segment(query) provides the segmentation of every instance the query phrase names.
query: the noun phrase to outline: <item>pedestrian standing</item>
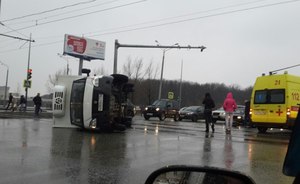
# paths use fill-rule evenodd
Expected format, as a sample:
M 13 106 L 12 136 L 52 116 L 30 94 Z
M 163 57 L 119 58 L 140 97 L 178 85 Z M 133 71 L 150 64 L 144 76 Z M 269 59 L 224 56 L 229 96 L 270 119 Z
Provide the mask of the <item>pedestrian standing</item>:
M 202 104 L 204 104 L 204 112 L 206 127 L 206 132 L 209 132 L 209 126 L 211 123 L 212 132 L 214 132 L 214 123 L 212 117 L 212 110 L 215 106 L 214 100 L 211 97 L 210 93 L 206 93 L 203 101 Z
M 245 104 L 244 119 L 244 126 L 248 126 L 250 122 L 250 101 L 249 100 L 245 100 Z
M 42 103 L 42 100 L 40 96 L 40 93 L 36 93 L 38 94 L 33 98 L 33 100 L 35 107 L 35 116 L 38 116 L 39 114 Z
M 21 94 L 19 106 L 19 110 L 22 112 L 23 110 L 25 113 L 26 107 L 25 109 L 26 105 L 26 100 L 23 94 L 22 96 Z
M 7 111 L 9 109 L 10 105 L 14 105 L 12 104 L 13 100 L 13 96 L 12 93 L 9 93 L 9 98 L 8 103 L 6 109 Z
M 237 107 L 236 103 L 231 92 L 229 92 L 226 97 L 224 101 L 223 106 L 225 113 L 226 132 L 226 133 L 230 134 L 231 132 L 232 125 L 233 119 L 233 113 Z

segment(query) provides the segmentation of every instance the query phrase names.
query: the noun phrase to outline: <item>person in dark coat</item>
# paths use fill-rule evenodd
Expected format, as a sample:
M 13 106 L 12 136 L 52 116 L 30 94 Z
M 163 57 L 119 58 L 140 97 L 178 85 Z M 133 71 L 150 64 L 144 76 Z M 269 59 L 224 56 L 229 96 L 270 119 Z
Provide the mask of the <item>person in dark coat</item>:
M 36 93 L 38 94 L 33 98 L 33 100 L 35 107 L 35 115 L 38 116 L 39 114 L 42 103 L 42 100 L 40 96 L 40 93 Z
M 13 97 L 12 93 L 9 93 L 9 98 L 8 103 L 6 109 L 7 111 L 9 107 L 11 105 L 13 105 L 12 102 L 13 101 Z
M 245 112 L 244 117 L 244 126 L 248 126 L 250 122 L 250 113 L 249 115 L 250 111 L 250 101 L 249 100 L 245 100 L 245 110 L 244 114 Z
M 209 132 L 209 124 L 211 123 L 212 132 L 214 132 L 214 123 L 212 117 L 212 110 L 215 106 L 214 100 L 212 99 L 210 94 L 206 92 L 205 97 L 202 103 L 203 105 L 204 103 L 204 112 L 206 127 L 206 132 Z
M 20 100 L 19 109 L 20 111 L 24 111 L 25 113 L 26 107 L 26 100 L 24 96 L 25 95 L 21 95 Z

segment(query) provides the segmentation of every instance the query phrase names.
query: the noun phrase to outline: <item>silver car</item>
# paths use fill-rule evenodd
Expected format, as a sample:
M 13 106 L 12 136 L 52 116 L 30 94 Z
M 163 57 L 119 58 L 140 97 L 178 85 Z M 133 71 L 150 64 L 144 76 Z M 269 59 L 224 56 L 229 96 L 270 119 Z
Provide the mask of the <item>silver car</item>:
M 213 122 L 215 123 L 215 122 L 219 120 L 224 121 L 225 121 L 225 112 L 223 108 L 224 107 L 220 107 L 219 109 L 212 111 Z

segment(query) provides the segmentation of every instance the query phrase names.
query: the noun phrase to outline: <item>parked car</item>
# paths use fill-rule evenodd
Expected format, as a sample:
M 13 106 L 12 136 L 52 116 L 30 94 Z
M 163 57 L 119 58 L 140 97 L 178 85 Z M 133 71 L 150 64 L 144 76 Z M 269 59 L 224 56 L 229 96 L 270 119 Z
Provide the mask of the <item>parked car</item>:
M 181 121 L 183 119 L 188 119 L 193 121 L 194 122 L 198 121 L 200 119 L 204 119 L 204 107 L 202 106 L 188 106 L 190 107 L 185 107 L 185 108 L 180 110 L 179 113 L 179 120 Z
M 216 121 L 225 121 L 225 112 L 223 108 L 224 107 L 220 107 L 219 109 L 212 111 L 213 120 L 214 124 Z
M 243 124 L 245 117 L 245 106 L 243 105 L 237 105 L 237 107 L 233 114 L 233 124 L 236 126 Z
M 164 118 L 174 118 L 175 122 L 179 120 L 179 104 L 176 100 L 162 99 L 160 100 L 156 100 L 152 105 L 145 107 L 144 111 L 143 112 L 144 117 L 147 121 L 151 117 L 157 117 L 162 121 L 166 119 Z
M 237 105 L 237 107 L 233 114 L 233 125 L 236 126 L 242 124 L 244 120 L 245 106 L 243 105 Z M 214 110 L 212 113 L 214 123 L 215 122 L 219 120 L 220 121 L 225 121 L 225 112 L 223 108 L 223 107 L 218 108 L 220 109 Z

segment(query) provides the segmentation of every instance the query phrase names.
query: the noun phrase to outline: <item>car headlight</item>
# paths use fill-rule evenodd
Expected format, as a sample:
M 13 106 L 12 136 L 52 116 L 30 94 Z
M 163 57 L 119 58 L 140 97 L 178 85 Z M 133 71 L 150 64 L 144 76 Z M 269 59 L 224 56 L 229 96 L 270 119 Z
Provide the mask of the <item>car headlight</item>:
M 161 108 L 156 108 L 156 111 L 159 111 L 160 109 Z
M 241 116 L 237 116 L 237 119 L 241 119 L 242 117 Z
M 94 129 L 97 128 L 97 121 L 98 120 L 94 119 L 90 121 L 90 126 L 89 124 L 90 128 Z
M 190 113 L 186 113 L 189 115 L 193 115 L 193 112 L 188 112 Z
M 145 107 L 146 112 L 148 109 L 148 107 Z

